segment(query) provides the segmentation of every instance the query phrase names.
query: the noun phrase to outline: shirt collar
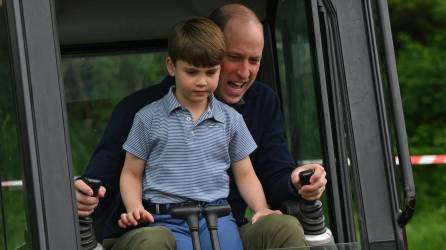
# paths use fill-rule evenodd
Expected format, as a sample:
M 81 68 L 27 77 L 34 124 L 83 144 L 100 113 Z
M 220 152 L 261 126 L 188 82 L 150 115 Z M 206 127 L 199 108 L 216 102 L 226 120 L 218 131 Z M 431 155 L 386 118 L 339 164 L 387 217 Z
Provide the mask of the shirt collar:
M 168 93 L 166 94 L 162 100 L 163 105 L 166 110 L 169 114 L 175 110 L 182 107 L 181 106 L 181 105 L 176 98 L 174 94 L 175 88 L 175 86 L 171 86 L 169 89 Z
M 217 121 L 223 123 L 224 123 L 224 114 L 222 110 L 224 104 L 218 101 L 215 97 L 213 93 L 210 96 L 210 100 L 209 102 L 208 109 L 210 112 L 211 117 L 212 117 Z

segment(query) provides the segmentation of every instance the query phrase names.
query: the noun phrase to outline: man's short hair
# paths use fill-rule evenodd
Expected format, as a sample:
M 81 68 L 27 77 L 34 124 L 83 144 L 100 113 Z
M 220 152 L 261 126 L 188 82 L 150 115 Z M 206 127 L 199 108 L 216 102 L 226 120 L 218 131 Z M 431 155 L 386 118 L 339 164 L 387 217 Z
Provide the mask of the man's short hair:
M 242 4 L 241 4 L 235 3 L 237 4 L 228 4 L 221 6 L 217 8 L 209 15 L 209 19 L 210 19 L 216 23 L 223 31 L 228 21 L 233 18 L 239 18 L 247 20 L 255 21 L 256 22 L 261 23 L 260 20 L 254 11 Z
M 177 60 L 181 60 L 198 67 L 209 67 L 219 65 L 223 58 L 225 51 L 225 44 L 223 34 L 221 30 L 214 22 L 207 18 L 199 17 L 195 17 L 177 23 L 173 26 L 168 35 L 168 53 L 174 64 Z

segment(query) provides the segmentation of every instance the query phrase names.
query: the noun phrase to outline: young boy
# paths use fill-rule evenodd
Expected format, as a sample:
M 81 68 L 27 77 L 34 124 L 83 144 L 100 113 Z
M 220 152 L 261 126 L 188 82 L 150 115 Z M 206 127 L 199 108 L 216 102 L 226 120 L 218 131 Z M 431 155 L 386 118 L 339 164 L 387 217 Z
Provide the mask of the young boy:
M 204 206 L 208 204 L 224 204 L 229 192 L 229 177 L 226 171 L 230 166 L 237 186 L 248 205 L 255 212 L 252 223 L 266 215 L 281 212 L 268 209 L 262 187 L 253 169 L 249 156 L 255 149 L 256 145 L 247 128 L 241 115 L 230 107 L 215 99 L 213 93 L 218 84 L 220 64 L 225 52 L 224 36 L 218 26 L 206 18 L 193 18 L 176 24 L 168 35 L 168 54 L 166 65 L 169 75 L 175 78 L 175 84 L 163 98 L 144 107 L 135 116 L 132 128 L 123 147 L 127 152 L 120 180 L 121 193 L 127 213 L 123 213 L 118 222 L 119 226 L 124 228 L 145 222 L 152 226 L 164 226 L 170 229 L 176 238 L 177 249 L 191 249 L 192 245 L 188 227 L 185 221 L 172 218 L 167 212 L 151 209 L 157 206 L 167 207 L 176 204 L 191 201 Z M 219 218 L 218 231 L 221 249 L 243 249 L 236 223 L 232 215 Z M 210 239 L 204 218 L 200 215 L 199 226 L 200 240 L 203 249 L 211 249 Z

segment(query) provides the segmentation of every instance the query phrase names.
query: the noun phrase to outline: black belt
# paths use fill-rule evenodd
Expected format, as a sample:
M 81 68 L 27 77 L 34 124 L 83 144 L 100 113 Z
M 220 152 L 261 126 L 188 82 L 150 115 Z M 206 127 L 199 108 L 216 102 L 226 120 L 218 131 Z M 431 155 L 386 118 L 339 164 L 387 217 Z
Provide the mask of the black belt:
M 150 213 L 153 214 L 168 214 L 170 209 L 170 208 L 174 207 L 195 206 L 199 206 L 203 207 L 207 204 L 209 204 L 209 203 L 201 201 L 189 201 L 178 203 L 169 203 L 165 204 L 151 203 L 150 201 L 144 200 L 143 201 L 143 205 L 146 210 Z

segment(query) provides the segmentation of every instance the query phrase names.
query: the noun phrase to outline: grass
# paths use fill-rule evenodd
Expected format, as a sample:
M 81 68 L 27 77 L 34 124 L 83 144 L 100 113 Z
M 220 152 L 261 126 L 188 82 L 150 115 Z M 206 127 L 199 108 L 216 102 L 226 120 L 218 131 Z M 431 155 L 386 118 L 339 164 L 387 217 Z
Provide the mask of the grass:
M 410 249 L 416 249 L 431 250 L 444 249 L 444 241 L 446 238 L 446 232 L 445 228 L 446 218 L 446 204 L 441 207 L 428 210 L 417 211 L 411 222 L 407 225 L 406 230 Z
M 406 227 L 407 236 L 410 249 L 431 250 L 444 249 L 444 241 L 446 237 L 446 191 L 444 187 L 446 184 L 446 165 L 437 165 L 427 166 L 414 166 L 414 176 L 417 194 L 417 208 L 414 216 Z

